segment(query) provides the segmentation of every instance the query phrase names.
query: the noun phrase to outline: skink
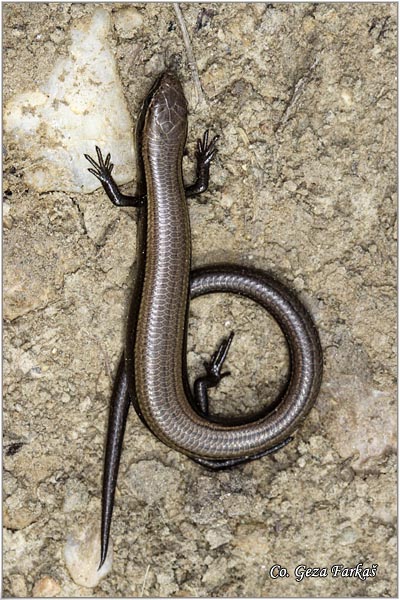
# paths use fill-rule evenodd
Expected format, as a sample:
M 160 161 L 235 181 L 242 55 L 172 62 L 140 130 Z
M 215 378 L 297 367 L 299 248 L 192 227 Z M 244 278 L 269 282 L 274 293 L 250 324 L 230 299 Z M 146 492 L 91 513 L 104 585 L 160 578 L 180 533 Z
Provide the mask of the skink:
M 187 105 L 180 82 L 173 72 L 167 71 L 158 79 L 145 104 L 138 132 L 140 158 L 144 167 L 146 192 L 137 196 L 127 196 L 120 192 L 111 174 L 113 167 L 109 153 L 104 160 L 100 149 L 96 147 L 98 162 L 86 155 L 92 166 L 90 170 L 101 182 L 110 199 L 118 206 L 139 206 L 139 229 L 138 274 L 129 316 L 124 353 L 118 371 L 110 409 L 103 486 L 102 541 L 101 565 L 106 558 L 116 481 L 128 408 L 131 401 L 143 422 L 161 441 L 209 468 L 225 468 L 268 454 L 283 446 L 313 405 L 319 390 L 322 376 L 322 353 L 318 333 L 308 312 L 292 292 L 266 272 L 237 265 L 216 265 L 190 271 L 191 255 L 190 225 L 186 198 L 207 189 L 210 163 L 216 151 L 216 137 L 209 144 L 208 133 L 198 142 L 197 159 L 197 182 L 185 190 L 182 175 L 182 159 L 187 130 Z M 233 334 L 223 341 L 207 365 L 205 375 L 196 381 L 194 395 L 190 390 L 186 369 L 186 328 L 189 299 L 209 293 L 230 293 L 244 295 L 264 307 L 278 322 L 287 340 L 290 356 L 290 376 L 286 390 L 277 403 L 250 422 L 223 422 L 209 417 L 207 389 L 216 385 L 227 373 L 222 373 L 222 366 L 231 343 Z

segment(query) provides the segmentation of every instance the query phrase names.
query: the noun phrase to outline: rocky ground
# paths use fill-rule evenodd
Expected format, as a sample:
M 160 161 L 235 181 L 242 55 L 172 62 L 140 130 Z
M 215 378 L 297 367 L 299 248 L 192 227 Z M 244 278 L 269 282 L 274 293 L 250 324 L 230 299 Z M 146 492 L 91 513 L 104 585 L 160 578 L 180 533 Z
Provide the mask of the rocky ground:
M 155 440 L 131 411 L 128 423 L 112 529 L 114 557 L 101 580 L 96 572 L 103 449 L 110 389 L 122 345 L 124 322 L 134 277 L 136 220 L 134 209 L 116 209 L 99 189 L 90 193 L 86 183 L 57 186 L 52 159 L 62 144 L 48 129 L 58 124 L 37 120 L 38 145 L 25 145 L 26 136 L 10 128 L 4 137 L 4 457 L 4 595 L 10 597 L 45 596 L 102 597 L 143 596 L 381 597 L 396 596 L 396 174 L 396 4 L 190 4 L 181 6 L 205 98 L 196 88 L 173 4 L 7 4 L 3 4 L 4 30 L 3 97 L 7 108 L 25 92 L 40 100 L 57 60 L 71 58 L 71 31 L 90 22 L 100 9 L 118 80 L 112 86 L 121 86 L 133 129 L 144 96 L 158 73 L 173 61 L 181 77 L 190 106 L 188 152 L 183 168 L 188 181 L 193 175 L 194 143 L 207 126 L 221 138 L 205 202 L 190 201 L 194 265 L 231 260 L 268 269 L 295 291 L 311 311 L 320 333 L 325 359 L 324 381 L 318 401 L 292 443 L 275 455 L 226 472 L 211 473 Z M 213 394 L 213 410 L 218 413 L 249 411 L 273 398 L 286 380 L 289 359 L 277 324 L 250 302 L 223 296 L 196 300 L 191 307 L 188 363 L 194 378 L 220 339 L 233 328 L 236 334 L 227 364 L 232 373 Z M 298 564 L 315 569 L 302 579 Z M 39 113 L 24 107 L 20 115 L 37 117 Z M 98 84 L 108 111 L 107 88 Z M 32 173 L 48 175 L 39 185 Z M 102 139 L 102 131 L 93 132 L 93 140 Z M 348 571 L 361 563 L 364 571 Z

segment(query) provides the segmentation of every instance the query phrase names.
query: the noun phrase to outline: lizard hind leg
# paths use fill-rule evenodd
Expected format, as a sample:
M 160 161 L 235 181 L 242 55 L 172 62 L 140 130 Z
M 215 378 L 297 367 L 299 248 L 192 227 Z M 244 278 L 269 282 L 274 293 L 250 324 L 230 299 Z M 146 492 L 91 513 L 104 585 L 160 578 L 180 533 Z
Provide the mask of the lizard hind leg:
M 208 388 L 216 387 L 223 378 L 230 375 L 230 372 L 225 372 L 221 373 L 222 368 L 232 342 L 234 336 L 234 332 L 231 332 L 227 338 L 223 339 L 218 348 L 211 358 L 209 362 L 204 362 L 206 374 L 196 379 L 194 385 L 194 397 L 197 408 L 204 417 L 207 417 L 209 412 L 208 409 Z

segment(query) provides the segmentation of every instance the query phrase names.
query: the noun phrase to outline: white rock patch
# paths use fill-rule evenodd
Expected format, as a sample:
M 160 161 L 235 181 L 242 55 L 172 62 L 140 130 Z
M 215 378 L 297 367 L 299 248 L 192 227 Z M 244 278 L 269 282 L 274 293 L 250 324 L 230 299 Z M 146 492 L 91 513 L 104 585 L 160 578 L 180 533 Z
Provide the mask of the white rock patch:
M 82 19 L 71 31 L 71 43 L 69 56 L 58 60 L 46 83 L 41 89 L 18 94 L 7 103 L 4 112 L 4 129 L 27 154 L 25 176 L 27 184 L 39 191 L 59 190 L 77 192 L 91 192 L 100 185 L 96 178 L 87 171 L 89 165 L 83 156 L 85 152 L 96 158 L 95 145 L 99 146 L 105 154 L 111 152 L 116 181 L 121 184 L 133 179 L 134 154 L 133 149 L 133 128 L 116 67 L 116 62 L 106 38 L 110 27 L 110 18 L 106 11 L 98 8 L 90 19 Z

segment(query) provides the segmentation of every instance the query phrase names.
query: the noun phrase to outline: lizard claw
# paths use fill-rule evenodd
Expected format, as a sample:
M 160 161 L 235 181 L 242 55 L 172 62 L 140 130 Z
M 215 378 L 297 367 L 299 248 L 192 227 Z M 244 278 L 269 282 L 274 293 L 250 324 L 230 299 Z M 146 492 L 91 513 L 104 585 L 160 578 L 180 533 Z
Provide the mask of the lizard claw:
M 195 154 L 197 159 L 201 159 L 203 164 L 209 164 L 217 151 L 216 143 L 219 138 L 218 134 L 214 137 L 209 144 L 208 142 L 209 138 L 209 130 L 206 130 L 204 134 L 202 139 L 197 139 L 197 149 Z
M 109 182 L 114 165 L 111 161 L 111 157 L 110 153 L 108 153 L 105 160 L 99 147 L 95 146 L 98 162 L 96 162 L 89 154 L 84 154 L 84 156 L 92 166 L 94 168 L 88 168 L 88 171 L 94 175 L 98 179 L 103 183 Z

